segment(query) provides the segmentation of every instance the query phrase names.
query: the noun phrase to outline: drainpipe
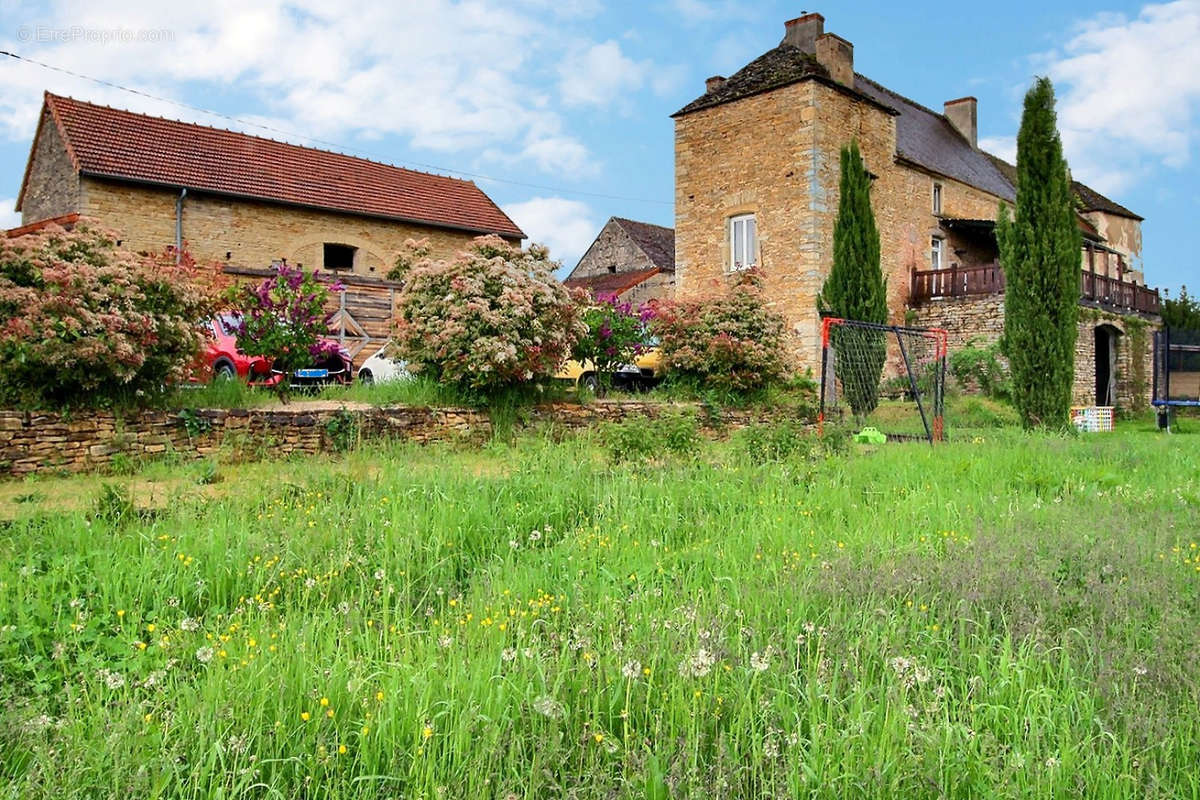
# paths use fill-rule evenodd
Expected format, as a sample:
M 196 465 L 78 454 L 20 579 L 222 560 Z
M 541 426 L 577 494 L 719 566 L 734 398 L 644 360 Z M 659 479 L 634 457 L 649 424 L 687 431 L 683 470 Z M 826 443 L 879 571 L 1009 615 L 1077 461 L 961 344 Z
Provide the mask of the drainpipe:
M 184 200 L 187 195 L 187 188 L 181 188 L 180 193 L 176 200 L 175 219 L 175 260 L 176 264 L 180 263 L 183 240 L 183 222 L 182 217 Z

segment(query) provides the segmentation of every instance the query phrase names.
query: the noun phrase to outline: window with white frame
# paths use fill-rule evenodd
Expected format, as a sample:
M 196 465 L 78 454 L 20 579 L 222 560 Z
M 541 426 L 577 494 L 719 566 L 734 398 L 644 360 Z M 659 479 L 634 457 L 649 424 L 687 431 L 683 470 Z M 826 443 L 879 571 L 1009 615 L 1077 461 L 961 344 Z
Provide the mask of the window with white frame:
M 754 214 L 745 214 L 731 217 L 729 221 L 730 265 L 731 270 L 748 269 L 757 265 L 757 241 L 756 220 Z
M 943 268 L 943 239 L 935 236 L 931 238 L 931 269 L 937 270 Z
M 942 184 L 934 181 L 932 191 L 932 212 L 935 214 L 941 214 L 942 210 Z

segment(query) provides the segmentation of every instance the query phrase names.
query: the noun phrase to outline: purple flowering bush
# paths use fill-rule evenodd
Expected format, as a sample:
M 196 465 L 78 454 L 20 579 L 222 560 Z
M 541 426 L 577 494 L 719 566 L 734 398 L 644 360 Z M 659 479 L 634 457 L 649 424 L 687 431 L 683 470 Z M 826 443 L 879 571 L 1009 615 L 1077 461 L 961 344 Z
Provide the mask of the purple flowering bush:
M 118 246 L 115 235 L 82 221 L 69 231 L 55 225 L 11 239 L 0 236 L 0 402 L 28 407 L 105 406 L 117 401 L 143 404 L 186 375 L 206 341 L 197 324 L 211 314 L 221 290 L 218 269 L 198 265 L 185 251 L 177 258 L 175 252 L 147 255 L 135 254 Z
M 662 302 L 656 306 L 652 329 L 660 336 L 663 362 L 673 379 L 691 380 L 699 385 L 727 392 L 744 393 L 757 391 L 785 377 L 787 366 L 785 351 L 785 323 L 781 316 L 767 307 L 762 296 L 758 276 L 751 271 L 725 294 L 700 300 Z
M 477 237 L 469 248 L 448 261 L 424 258 L 407 272 L 404 288 L 398 298 L 395 342 L 401 355 L 422 372 L 469 395 L 485 399 L 507 389 L 553 374 L 567 357 L 583 329 L 568 291 L 551 275 L 557 264 L 548 259 L 548 249 L 535 244 L 523 250 L 495 236 Z
M 577 299 L 583 309 L 580 317 L 586 329 L 572 347 L 572 357 L 579 362 L 591 362 L 603 386 L 608 385 L 614 372 L 623 365 L 631 362 L 646 350 L 646 324 L 652 315 L 648 306 L 635 310 L 630 303 L 609 295 L 592 299 L 585 294 Z
M 327 360 L 339 352 L 338 342 L 326 339 L 334 311 L 328 310 L 331 293 L 345 291 L 340 281 L 327 286 L 317 280 L 315 271 L 308 273 L 284 263 L 275 266 L 276 274 L 256 285 L 246 284 L 234 287 L 229 291 L 229 302 L 240 311 L 240 326 L 237 332 L 238 348 L 244 352 L 263 356 L 271 361 L 272 369 L 286 376 L 298 369 Z M 289 384 L 286 378 L 276 384 L 277 391 L 285 393 Z

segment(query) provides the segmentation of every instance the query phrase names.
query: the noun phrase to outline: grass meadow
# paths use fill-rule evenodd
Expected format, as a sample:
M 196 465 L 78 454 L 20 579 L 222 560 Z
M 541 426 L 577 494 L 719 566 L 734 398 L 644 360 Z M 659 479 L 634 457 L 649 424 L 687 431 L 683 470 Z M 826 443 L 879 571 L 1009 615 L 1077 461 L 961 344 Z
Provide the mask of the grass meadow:
M 2 486 L 3 533 L 0 537 L 0 798 L 685 798 L 1200 797 L 1200 437 L 1156 435 L 1140 423 L 1114 434 L 1063 438 L 984 429 L 941 447 L 903 443 L 833 454 L 805 439 L 759 433 L 683 446 L 658 461 L 613 458 L 599 433 L 562 438 L 547 429 L 479 449 L 370 445 L 343 456 L 251 464 L 158 463 L 124 478 L 47 478 Z

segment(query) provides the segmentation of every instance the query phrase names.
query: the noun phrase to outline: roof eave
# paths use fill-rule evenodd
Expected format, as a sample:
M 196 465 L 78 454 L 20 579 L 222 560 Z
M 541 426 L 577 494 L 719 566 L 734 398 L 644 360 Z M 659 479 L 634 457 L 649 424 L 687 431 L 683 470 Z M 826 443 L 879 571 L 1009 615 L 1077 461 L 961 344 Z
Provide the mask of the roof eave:
M 80 170 L 80 176 L 104 180 L 176 190 L 186 189 L 191 192 L 234 199 L 250 200 L 289 207 L 310 209 L 356 217 L 402 222 L 436 228 L 482 234 L 494 234 L 504 237 L 526 239 L 527 235 L 514 223 L 512 230 L 503 230 L 454 224 L 426 219 L 360 211 L 324 205 L 303 203 L 284 200 L 274 197 L 244 193 L 227 192 L 200 187 L 184 186 L 178 183 L 157 181 L 89 170 Z

